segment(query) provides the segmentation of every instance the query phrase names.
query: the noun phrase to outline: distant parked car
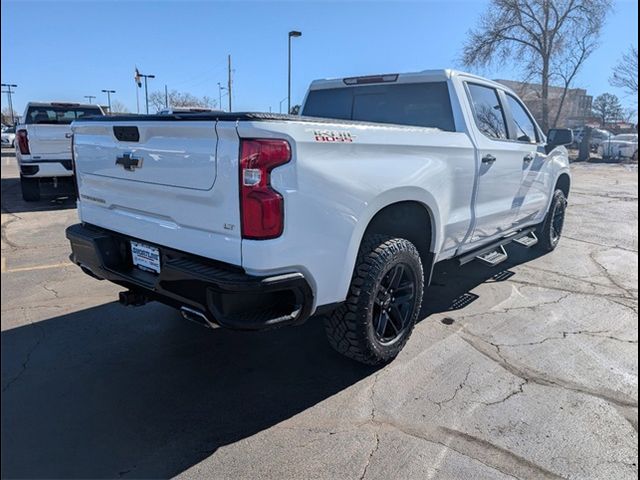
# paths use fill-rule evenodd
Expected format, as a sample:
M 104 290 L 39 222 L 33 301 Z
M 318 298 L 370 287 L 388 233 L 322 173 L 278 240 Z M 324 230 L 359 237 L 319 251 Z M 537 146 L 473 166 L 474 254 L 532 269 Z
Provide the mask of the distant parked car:
M 637 158 L 638 146 L 638 134 L 621 134 L 601 143 L 598 149 L 598 153 L 606 160 L 613 159 L 626 159 Z
M 590 148 L 592 152 L 597 152 L 599 147 L 603 142 L 612 138 L 613 134 L 606 130 L 594 128 L 591 131 Z M 585 127 L 580 127 L 572 129 L 574 141 L 572 145 L 573 148 L 579 148 L 582 141 L 584 137 L 585 131 Z
M 590 141 L 592 152 L 598 152 L 601 145 L 605 142 L 612 139 L 614 136 L 614 134 L 606 130 L 602 129 L 593 129 L 591 133 L 591 141 Z
M 1 143 L 2 147 L 15 147 L 15 131 L 16 131 L 15 127 L 7 127 L 2 130 L 1 139 Z

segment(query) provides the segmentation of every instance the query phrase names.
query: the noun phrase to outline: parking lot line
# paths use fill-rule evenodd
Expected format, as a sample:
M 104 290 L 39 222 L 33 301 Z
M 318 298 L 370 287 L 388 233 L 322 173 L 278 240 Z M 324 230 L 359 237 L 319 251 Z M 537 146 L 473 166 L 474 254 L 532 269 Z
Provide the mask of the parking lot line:
M 12 268 L 10 269 L 6 268 L 6 258 L 3 257 L 1 261 L 1 273 L 13 273 L 40 270 L 56 268 L 61 268 L 69 266 L 74 265 L 73 263 L 69 262 L 64 262 L 55 264 L 43 265 L 37 265 L 33 266 Z

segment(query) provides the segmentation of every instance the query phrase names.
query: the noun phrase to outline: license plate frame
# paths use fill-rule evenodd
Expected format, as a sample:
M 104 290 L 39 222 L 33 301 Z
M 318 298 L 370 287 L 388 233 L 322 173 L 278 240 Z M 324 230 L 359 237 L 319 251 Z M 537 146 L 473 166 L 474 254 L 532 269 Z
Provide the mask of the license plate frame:
M 144 271 L 156 274 L 160 274 L 161 270 L 160 250 L 156 247 L 140 242 L 131 240 L 130 243 L 130 248 L 134 267 Z

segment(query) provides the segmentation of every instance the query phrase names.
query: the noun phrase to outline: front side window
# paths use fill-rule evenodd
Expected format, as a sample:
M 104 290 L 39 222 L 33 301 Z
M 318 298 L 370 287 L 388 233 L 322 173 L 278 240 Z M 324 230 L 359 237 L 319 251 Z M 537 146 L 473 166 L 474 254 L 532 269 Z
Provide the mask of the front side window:
M 533 121 L 527 112 L 518 100 L 507 93 L 507 101 L 512 114 L 513 121 L 516 128 L 516 136 L 515 140 L 528 143 L 536 143 L 538 139 L 537 130 Z
M 476 125 L 485 135 L 491 138 L 500 140 L 508 138 L 504 113 L 499 99 L 497 91 L 493 88 L 475 84 L 468 84 Z

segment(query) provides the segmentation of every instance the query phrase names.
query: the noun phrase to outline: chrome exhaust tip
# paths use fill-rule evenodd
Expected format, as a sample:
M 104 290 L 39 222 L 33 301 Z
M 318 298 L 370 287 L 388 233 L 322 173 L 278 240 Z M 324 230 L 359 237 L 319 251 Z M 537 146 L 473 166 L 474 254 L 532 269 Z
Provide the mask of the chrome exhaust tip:
M 210 329 L 218 328 L 218 325 L 210 321 L 205 314 L 199 311 L 189 307 L 185 306 L 180 308 L 180 312 L 183 318 L 189 321 L 193 322 Z

